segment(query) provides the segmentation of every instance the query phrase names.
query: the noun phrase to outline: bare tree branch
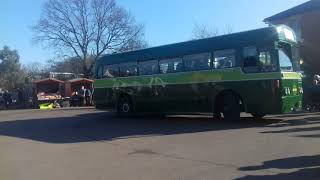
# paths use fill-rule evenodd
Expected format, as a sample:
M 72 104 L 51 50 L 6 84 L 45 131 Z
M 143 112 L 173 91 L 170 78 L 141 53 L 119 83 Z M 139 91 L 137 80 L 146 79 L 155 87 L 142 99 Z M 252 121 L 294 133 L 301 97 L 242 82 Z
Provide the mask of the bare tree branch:
M 231 26 L 229 25 L 226 26 L 226 29 L 224 33 L 219 33 L 219 29 L 217 28 L 209 28 L 208 26 L 201 24 L 196 23 L 194 26 L 193 32 L 192 39 L 201 39 L 213 37 L 225 34 L 231 34 L 233 31 Z
M 143 39 L 144 33 L 144 26 L 137 24 L 133 16 L 128 13 L 125 9 L 117 5 L 116 0 L 47 0 L 43 8 L 43 13 L 37 25 L 33 29 L 35 33 L 34 39 L 35 41 L 44 43 L 49 47 L 59 50 L 71 56 L 74 55 L 81 60 L 86 76 L 89 76 L 91 71 L 92 65 L 88 67 L 86 61 L 89 57 L 97 60 L 103 53 L 110 53 L 114 51 L 127 51 L 142 48 L 147 46 L 146 42 Z

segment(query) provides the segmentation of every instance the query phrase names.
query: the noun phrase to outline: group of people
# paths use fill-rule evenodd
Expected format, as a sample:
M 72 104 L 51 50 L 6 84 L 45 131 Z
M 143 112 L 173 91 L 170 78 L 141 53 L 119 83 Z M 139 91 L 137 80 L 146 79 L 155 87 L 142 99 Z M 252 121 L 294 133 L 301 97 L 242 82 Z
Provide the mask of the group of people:
M 71 106 L 89 106 L 93 105 L 92 100 L 92 94 L 91 90 L 86 88 L 83 85 L 80 90 L 81 91 L 78 91 L 74 92 L 71 98 Z
M 3 99 L 5 108 L 8 108 L 9 105 L 12 104 L 13 100 L 12 99 L 12 94 L 8 92 L 10 91 L 6 90 L 2 92 L 1 91 L 0 95 Z

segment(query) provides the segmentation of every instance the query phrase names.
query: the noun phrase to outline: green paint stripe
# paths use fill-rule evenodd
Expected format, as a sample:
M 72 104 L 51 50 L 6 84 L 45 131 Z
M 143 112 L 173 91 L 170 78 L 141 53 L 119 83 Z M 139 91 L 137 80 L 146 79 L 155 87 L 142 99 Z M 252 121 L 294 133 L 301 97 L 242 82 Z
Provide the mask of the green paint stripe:
M 292 72 L 284 72 L 282 73 L 283 77 L 282 79 L 302 79 L 302 75 L 300 73 Z
M 233 69 L 228 69 L 209 71 L 192 72 L 188 72 L 169 74 L 156 75 L 148 76 L 128 77 L 124 78 L 102 79 L 96 80 L 94 84 L 95 88 L 105 88 L 128 87 L 145 86 L 149 87 L 157 85 L 164 86 L 168 85 L 187 84 L 203 83 L 214 82 L 223 82 L 244 81 L 259 80 L 280 79 L 284 76 L 279 72 L 266 73 L 246 74 L 242 72 L 241 68 L 235 68 Z

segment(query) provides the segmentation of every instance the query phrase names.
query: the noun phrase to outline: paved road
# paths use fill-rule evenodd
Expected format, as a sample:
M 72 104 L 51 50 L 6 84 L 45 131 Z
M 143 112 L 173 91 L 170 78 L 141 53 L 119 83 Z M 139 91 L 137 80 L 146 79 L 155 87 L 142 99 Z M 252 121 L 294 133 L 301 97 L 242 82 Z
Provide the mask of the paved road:
M 58 180 L 62 179 L 71 180 L 122 180 L 126 179 L 135 180 L 192 180 L 233 179 L 238 180 L 291 179 L 320 179 L 320 114 L 306 114 L 268 117 L 267 119 L 258 121 L 250 118 L 243 118 L 241 123 L 229 123 L 213 119 L 205 116 L 181 116 L 162 118 L 157 117 L 129 118 L 118 119 L 112 113 L 99 111 L 92 109 L 45 111 L 33 110 L 0 112 L 0 180 Z

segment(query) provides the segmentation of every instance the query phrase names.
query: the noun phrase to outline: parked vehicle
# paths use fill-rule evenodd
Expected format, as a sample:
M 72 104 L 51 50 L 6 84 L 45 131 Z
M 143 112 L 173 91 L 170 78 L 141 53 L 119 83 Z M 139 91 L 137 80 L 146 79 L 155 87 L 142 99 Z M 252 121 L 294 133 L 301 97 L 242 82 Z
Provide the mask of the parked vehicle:
M 99 59 L 96 63 L 94 90 L 94 98 L 97 108 L 111 108 L 116 110 L 121 114 L 129 114 L 135 112 L 159 112 L 163 113 L 190 112 L 212 112 L 218 116 L 223 114 L 226 120 L 240 120 L 240 111 L 251 113 L 255 118 L 260 118 L 268 114 L 277 114 L 301 111 L 303 90 L 302 85 L 302 77 L 299 71 L 299 56 L 296 37 L 294 31 L 288 27 L 284 25 L 205 39 L 175 44 L 118 54 L 106 55 Z

